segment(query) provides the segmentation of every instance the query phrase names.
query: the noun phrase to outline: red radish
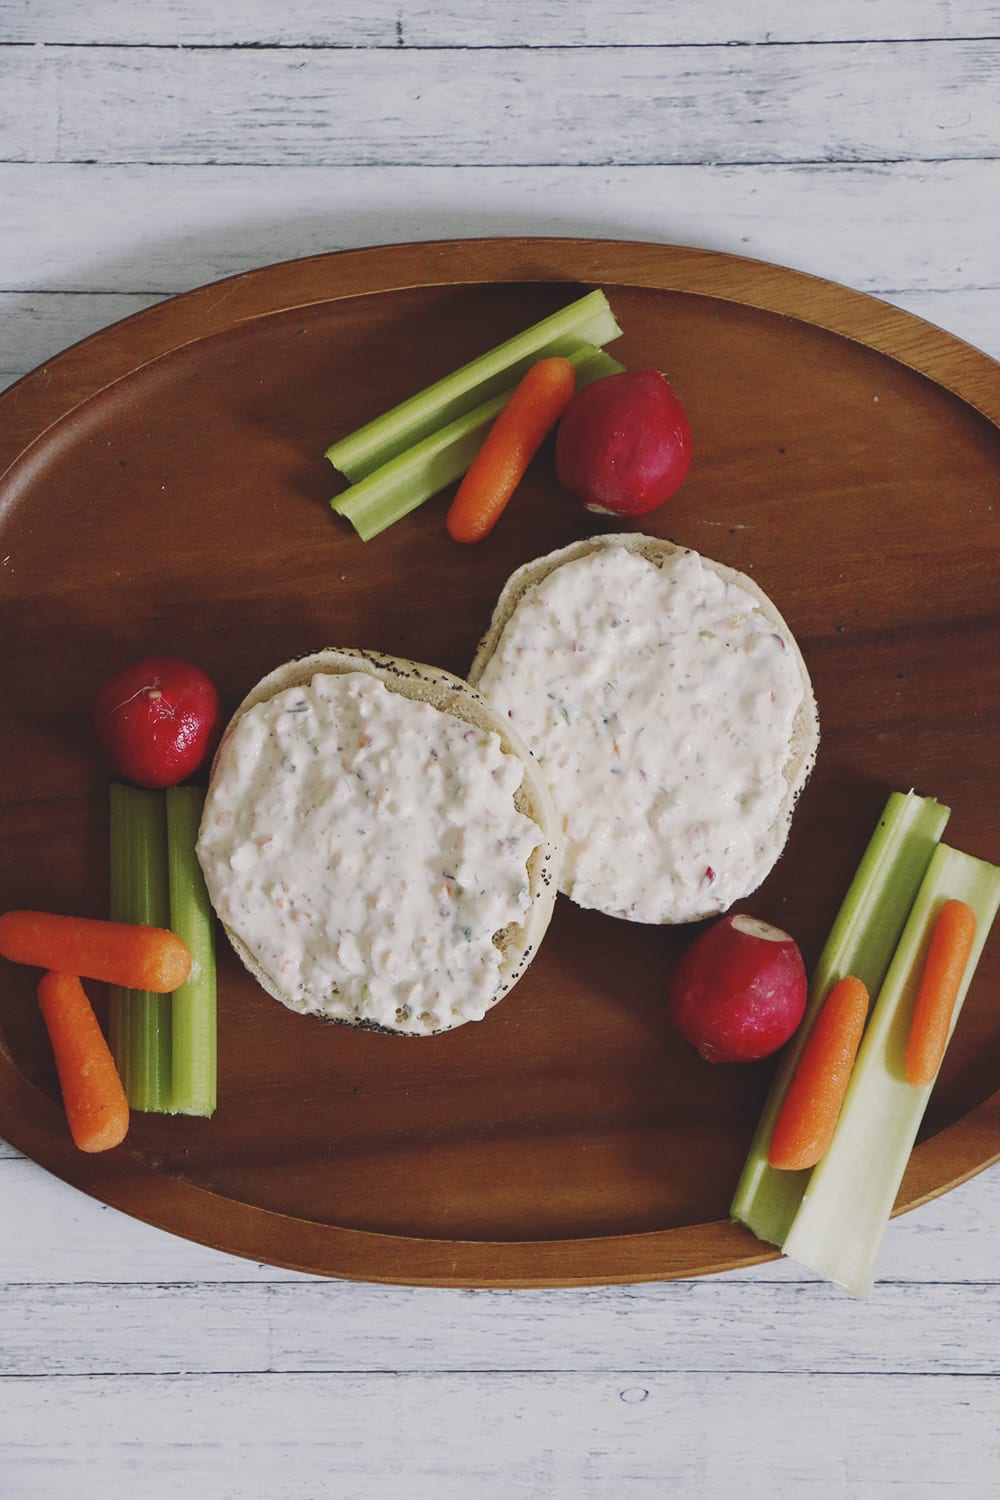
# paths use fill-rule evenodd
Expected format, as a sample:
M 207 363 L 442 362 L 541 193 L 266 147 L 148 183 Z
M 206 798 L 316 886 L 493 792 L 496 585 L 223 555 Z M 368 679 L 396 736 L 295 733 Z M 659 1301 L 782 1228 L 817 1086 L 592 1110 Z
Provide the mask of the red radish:
M 171 658 L 148 658 L 131 665 L 105 683 L 95 697 L 92 715 L 95 735 L 115 775 L 144 787 L 159 788 L 175 785 L 193 775 L 211 752 L 221 728 L 221 704 L 212 680 L 198 666 Z
M 655 370 L 623 371 L 596 381 L 576 393 L 563 414 L 557 431 L 556 460 L 559 482 L 588 509 L 635 517 L 656 508 L 677 491 L 691 463 L 692 436 L 688 419 L 678 399 L 663 375 Z
M 807 996 L 807 980 L 801 951 L 788 933 L 749 916 L 738 914 L 720 919 L 700 934 L 680 958 L 668 992 L 668 1014 L 679 1031 L 709 1063 L 756 1062 L 777 1050 L 790 1038 L 802 1020 Z

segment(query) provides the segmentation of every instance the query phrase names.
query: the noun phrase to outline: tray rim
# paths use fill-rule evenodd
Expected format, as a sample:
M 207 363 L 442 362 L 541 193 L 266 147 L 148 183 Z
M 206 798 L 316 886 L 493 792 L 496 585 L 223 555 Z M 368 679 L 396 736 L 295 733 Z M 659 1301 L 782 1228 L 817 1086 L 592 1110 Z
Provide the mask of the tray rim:
M 249 322 L 312 305 L 418 287 L 529 282 L 637 287 L 704 296 L 794 319 L 865 346 L 933 381 L 1000 428 L 1000 366 L 991 356 L 915 315 L 826 278 L 726 252 L 631 240 L 507 237 L 415 241 L 324 253 L 258 268 L 174 295 L 74 344 L 0 394 L 0 483 L 58 423 L 102 391 L 177 350 Z M 651 1231 L 570 1239 L 446 1240 L 356 1230 L 282 1214 L 209 1191 L 150 1166 L 126 1146 L 96 1158 L 78 1152 L 66 1136 L 61 1108 L 23 1076 L 0 1038 L 0 1133 L 36 1164 L 89 1195 L 156 1227 L 231 1254 L 310 1274 L 373 1282 L 464 1287 L 558 1287 L 638 1283 L 715 1273 L 774 1261 L 781 1253 L 729 1219 Z M 1000 1090 L 914 1150 L 893 1211 L 896 1216 L 937 1197 L 1000 1161 L 1000 1094 Z M 733 271 L 739 271 L 739 294 L 732 290 Z

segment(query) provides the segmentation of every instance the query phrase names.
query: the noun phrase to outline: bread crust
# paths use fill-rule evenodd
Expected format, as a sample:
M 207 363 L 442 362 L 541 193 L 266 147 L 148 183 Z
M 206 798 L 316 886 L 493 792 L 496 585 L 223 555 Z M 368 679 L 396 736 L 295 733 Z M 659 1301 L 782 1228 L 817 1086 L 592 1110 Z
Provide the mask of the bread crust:
M 793 725 L 788 755 L 783 771 L 787 789 L 780 808 L 780 828 L 776 828 L 777 850 L 771 869 L 785 846 L 796 802 L 812 774 L 820 741 L 819 714 L 808 669 L 795 637 L 771 599 L 752 578 L 731 567 L 697 553 L 703 565 L 724 580 L 740 587 L 754 599 L 761 613 L 781 636 L 797 667 L 804 692 Z M 606 533 L 576 541 L 523 565 L 511 575 L 497 600 L 488 629 L 482 637 L 467 676 L 470 683 L 478 686 L 487 664 L 495 652 L 505 628 L 525 594 L 562 565 L 610 547 L 620 547 L 660 567 L 670 558 L 695 551 L 672 542 L 640 533 Z M 704 916 L 718 915 L 716 908 L 707 908 Z M 669 915 L 663 919 L 666 926 L 676 920 Z M 683 917 L 684 922 L 698 918 Z
M 308 684 L 317 674 L 366 673 L 407 698 L 427 703 L 476 727 L 498 734 L 503 750 L 519 759 L 523 768 L 522 782 L 514 798 L 516 807 L 538 825 L 544 837 L 528 859 L 527 872 L 531 903 L 522 922 L 513 924 L 493 936 L 503 955 L 499 985 L 489 1009 L 507 994 L 528 967 L 549 924 L 558 888 L 560 819 L 538 765 L 519 735 L 468 682 L 438 667 L 386 654 L 354 648 L 328 648 L 282 664 L 262 678 L 240 703 L 226 727 L 212 763 L 212 774 L 233 731 L 246 711 L 288 689 Z M 267 993 L 290 1008 L 298 1009 L 257 961 L 241 938 L 223 923 L 228 940 L 244 965 Z M 349 1021 L 334 1017 L 321 1017 L 365 1029 L 403 1035 L 426 1036 L 455 1028 L 442 1026 L 436 1031 L 389 1027 L 365 1020 Z

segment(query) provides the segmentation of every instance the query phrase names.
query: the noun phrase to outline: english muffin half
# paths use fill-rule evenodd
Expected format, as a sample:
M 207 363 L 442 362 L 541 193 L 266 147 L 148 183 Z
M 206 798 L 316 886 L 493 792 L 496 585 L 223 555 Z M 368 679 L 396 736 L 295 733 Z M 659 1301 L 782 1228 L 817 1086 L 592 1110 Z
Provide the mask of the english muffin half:
M 197 849 L 211 900 L 237 954 L 267 992 L 293 1010 L 347 1023 L 415 1035 L 434 1034 L 480 1018 L 508 992 L 525 970 L 548 926 L 558 885 L 558 819 L 546 784 L 520 736 L 468 683 L 436 667 L 355 649 L 327 649 L 276 668 L 246 696 L 227 727 L 213 763 Z
M 786 842 L 795 803 L 813 768 L 819 741 L 818 713 L 806 664 L 791 631 L 772 601 L 751 578 L 673 543 L 635 533 L 590 537 L 524 565 L 505 585 L 468 677 L 528 743 L 548 783 L 563 823 L 560 889 L 582 906 L 643 923 L 682 923 L 717 915 L 754 891 L 774 866 Z

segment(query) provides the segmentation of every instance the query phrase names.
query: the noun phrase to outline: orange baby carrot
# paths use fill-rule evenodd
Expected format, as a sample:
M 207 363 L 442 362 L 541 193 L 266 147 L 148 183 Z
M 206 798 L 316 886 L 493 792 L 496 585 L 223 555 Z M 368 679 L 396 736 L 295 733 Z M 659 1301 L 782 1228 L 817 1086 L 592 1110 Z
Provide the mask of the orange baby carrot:
M 832 988 L 807 1040 L 776 1120 L 769 1147 L 769 1165 L 777 1169 L 798 1170 L 813 1167 L 828 1150 L 841 1110 L 865 1024 L 869 1003 L 868 990 L 860 980 L 848 975 Z
M 76 1146 L 84 1152 L 101 1152 L 122 1143 L 129 1127 L 129 1106 L 107 1042 L 80 981 L 75 975 L 47 971 L 38 984 L 38 999 L 53 1049 L 69 1129 Z
M 184 942 L 171 931 L 154 927 L 21 910 L 0 915 L 0 955 L 12 961 L 107 982 L 127 988 L 165 993 L 173 992 L 189 975 L 192 955 Z
M 976 918 L 973 909 L 963 901 L 952 899 L 945 901 L 935 921 L 909 1032 L 905 1057 L 905 1072 L 908 1083 L 923 1086 L 934 1082 L 946 1049 L 954 1007 L 975 938 Z
M 525 373 L 499 414 L 460 484 L 445 521 L 450 536 L 458 542 L 471 543 L 480 540 L 490 532 L 503 511 L 529 463 L 575 393 L 575 369 L 570 360 L 555 355 L 538 361 Z

